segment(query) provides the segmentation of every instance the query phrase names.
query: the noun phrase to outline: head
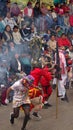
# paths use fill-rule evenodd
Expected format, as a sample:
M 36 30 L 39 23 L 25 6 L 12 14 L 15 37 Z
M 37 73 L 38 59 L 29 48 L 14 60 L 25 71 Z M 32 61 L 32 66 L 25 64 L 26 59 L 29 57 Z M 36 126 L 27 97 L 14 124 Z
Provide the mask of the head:
M 33 84 L 34 80 L 34 77 L 31 75 L 27 75 L 29 76 L 24 76 L 22 80 L 22 84 L 25 85 L 29 85 L 29 86 Z
M 51 34 L 50 38 L 53 42 L 55 39 L 55 34 Z
M 10 32 L 11 30 L 11 29 L 10 25 L 6 25 L 5 30 L 5 31 Z
M 10 12 L 7 12 L 6 16 L 7 18 L 11 18 L 11 16 Z
M 30 2 L 27 3 L 28 8 L 31 8 L 32 7 L 32 3 Z
M 36 2 L 35 5 L 37 8 L 40 7 L 40 3 L 38 2 Z
M 15 58 L 18 59 L 19 58 L 19 54 L 17 53 L 15 53 Z
M 64 33 L 62 33 L 61 38 L 64 39 L 66 38 L 66 34 Z
M 19 28 L 18 30 L 18 26 L 15 25 L 13 28 L 14 33 L 15 32 L 18 32 Z

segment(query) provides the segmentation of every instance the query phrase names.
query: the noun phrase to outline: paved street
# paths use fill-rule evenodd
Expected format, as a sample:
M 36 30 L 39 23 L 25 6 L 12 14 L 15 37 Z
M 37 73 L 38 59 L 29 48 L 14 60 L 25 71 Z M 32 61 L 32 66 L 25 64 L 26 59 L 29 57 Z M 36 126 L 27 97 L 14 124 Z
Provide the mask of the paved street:
M 56 93 L 55 91 L 57 90 L 54 90 L 52 96 L 51 96 L 49 101 L 52 105 L 52 107 L 47 109 L 41 109 L 43 110 L 39 113 L 42 115 L 42 119 L 39 121 L 30 120 L 27 126 L 27 130 L 73 130 L 73 89 L 69 89 L 71 90 L 68 90 L 67 94 L 69 98 L 69 103 L 62 101 L 58 98 L 58 117 L 56 120 Z M 21 130 L 22 120 L 23 122 L 23 113 L 24 112 L 20 111 L 20 115 L 18 119 L 15 119 L 15 124 L 13 125 L 10 124 L 9 119 L 9 115 L 12 109 L 11 105 L 13 104 L 9 104 L 8 106 L 0 106 L 0 130 Z

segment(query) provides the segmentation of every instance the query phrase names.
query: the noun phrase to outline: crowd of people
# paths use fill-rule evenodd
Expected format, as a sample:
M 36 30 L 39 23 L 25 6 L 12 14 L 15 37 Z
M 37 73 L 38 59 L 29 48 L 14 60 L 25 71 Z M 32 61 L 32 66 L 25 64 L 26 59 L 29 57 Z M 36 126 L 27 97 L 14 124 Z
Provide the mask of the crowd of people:
M 66 2 L 60 3 L 55 3 L 54 6 L 47 6 L 46 3 L 41 2 L 43 3 L 36 2 L 34 6 L 31 2 L 28 2 L 27 4 L 22 11 L 19 7 L 17 3 L 12 3 L 9 1 L 6 2 L 5 7 L 3 11 L 0 10 L 0 98 L 1 104 L 6 105 L 7 105 L 8 101 L 8 97 L 9 98 L 9 102 L 13 100 L 15 102 L 16 99 L 16 106 L 13 105 L 14 110 L 12 114 L 11 115 L 11 119 L 10 121 L 13 125 L 14 121 L 14 118 L 17 118 L 19 114 L 19 109 L 22 107 L 25 112 L 25 116 L 22 128 L 22 130 L 24 130 L 29 119 L 29 111 L 34 111 L 32 112 L 31 112 L 33 116 L 37 118 L 41 118 L 38 113 L 41 108 L 46 108 L 51 107 L 51 104 L 49 104 L 49 98 L 51 95 L 54 88 L 55 90 L 56 83 L 58 79 L 58 94 L 57 96 L 61 98 L 62 101 L 66 101 L 69 102 L 68 98 L 66 94 L 66 88 L 68 84 L 68 88 L 73 77 L 73 0 L 70 0 L 68 5 Z M 29 90 L 28 94 L 26 94 L 26 90 L 22 87 L 24 86 Z M 31 81 L 32 78 L 34 80 L 33 81 L 30 86 L 29 80 Z M 28 98 L 24 98 L 23 94 L 27 96 L 24 97 L 30 97 L 30 101 Z M 14 90 L 14 93 L 10 93 L 11 90 Z M 18 99 L 20 101 L 17 101 L 17 97 Z M 32 77 L 31 79 L 28 77 Z M 26 101 L 22 101 L 26 99 Z M 31 105 L 29 105 L 30 103 L 31 101 Z

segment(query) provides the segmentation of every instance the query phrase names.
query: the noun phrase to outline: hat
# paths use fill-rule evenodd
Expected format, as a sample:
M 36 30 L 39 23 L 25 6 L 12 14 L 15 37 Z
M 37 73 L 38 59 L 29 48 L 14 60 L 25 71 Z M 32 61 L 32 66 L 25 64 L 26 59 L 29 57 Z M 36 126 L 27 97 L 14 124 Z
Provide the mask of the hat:
M 59 13 L 57 14 L 62 15 L 64 14 L 64 10 L 63 9 L 59 9 Z
M 24 82 L 24 80 L 28 80 L 27 81 L 29 84 L 30 86 L 34 81 L 34 77 L 31 75 L 27 75 L 29 76 L 24 76 L 22 82 Z

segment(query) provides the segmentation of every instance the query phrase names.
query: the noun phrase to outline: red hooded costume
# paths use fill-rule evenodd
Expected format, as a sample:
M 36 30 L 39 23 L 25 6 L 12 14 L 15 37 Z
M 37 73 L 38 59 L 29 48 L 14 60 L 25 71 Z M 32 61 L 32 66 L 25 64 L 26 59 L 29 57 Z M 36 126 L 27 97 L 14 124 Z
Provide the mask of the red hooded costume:
M 52 92 L 52 88 L 50 84 L 51 79 L 52 81 L 52 75 L 50 71 L 49 73 L 49 68 L 47 66 L 43 68 L 43 73 L 45 73 L 45 76 L 42 76 L 40 82 L 41 83 L 44 94 L 44 100 L 45 100 L 50 96 Z

